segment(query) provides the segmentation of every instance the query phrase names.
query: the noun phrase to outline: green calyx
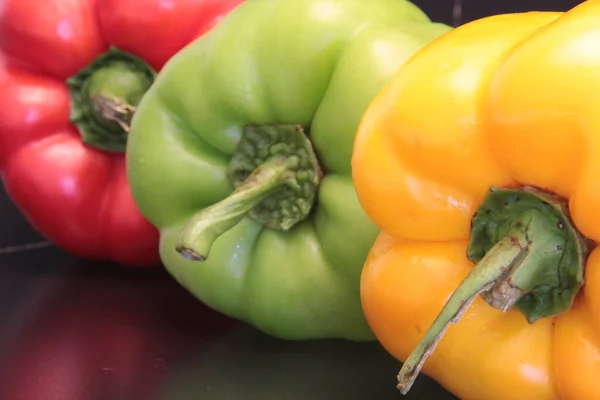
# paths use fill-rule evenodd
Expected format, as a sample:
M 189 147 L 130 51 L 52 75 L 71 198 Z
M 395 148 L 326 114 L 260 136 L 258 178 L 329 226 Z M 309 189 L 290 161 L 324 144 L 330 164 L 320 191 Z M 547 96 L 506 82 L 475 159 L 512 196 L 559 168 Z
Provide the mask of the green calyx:
M 452 295 L 417 347 L 405 362 L 398 376 L 398 388 L 404 395 L 408 392 L 429 354 L 433 351 L 450 323 L 456 323 L 478 294 L 491 306 L 503 311 L 516 307 L 531 324 L 540 319 L 557 315 L 569 309 L 583 283 L 585 261 L 591 247 L 590 242 L 579 233 L 570 220 L 566 202 L 554 195 L 529 187 L 519 189 L 492 189 L 472 219 L 471 237 L 467 252 L 468 258 L 477 264 Z
M 85 144 L 107 151 L 121 152 L 125 151 L 129 129 L 131 119 L 142 97 L 152 84 L 156 75 L 155 71 L 141 59 L 112 47 L 106 52 L 97 57 L 94 61 L 76 75 L 67 80 L 71 101 L 70 120 L 78 129 Z
M 206 259 L 213 243 L 218 237 L 239 223 L 243 218 L 248 217 L 271 229 L 286 231 L 309 216 L 315 201 L 319 183 L 322 177 L 322 171 L 311 143 L 301 125 L 287 124 L 273 125 L 247 126 L 229 165 L 228 173 L 232 184 L 235 189 L 228 197 L 217 203 L 198 212 L 185 226 L 179 236 L 175 249 L 186 259 L 201 261 Z
M 513 305 L 521 312 L 530 323 L 542 318 L 554 316 L 570 309 L 579 290 L 583 284 L 584 266 L 591 243 L 579 233 L 570 220 L 567 203 L 558 197 L 532 188 L 522 190 L 493 190 L 480 208 L 481 212 L 474 216 L 470 242 L 467 254 L 468 258 L 474 262 L 479 262 L 504 238 L 509 237 L 513 246 L 522 246 L 522 256 L 517 259 L 509 272 L 489 290 L 482 293 L 483 298 L 488 304 L 505 311 Z M 513 241 L 513 237 L 519 238 L 518 243 Z

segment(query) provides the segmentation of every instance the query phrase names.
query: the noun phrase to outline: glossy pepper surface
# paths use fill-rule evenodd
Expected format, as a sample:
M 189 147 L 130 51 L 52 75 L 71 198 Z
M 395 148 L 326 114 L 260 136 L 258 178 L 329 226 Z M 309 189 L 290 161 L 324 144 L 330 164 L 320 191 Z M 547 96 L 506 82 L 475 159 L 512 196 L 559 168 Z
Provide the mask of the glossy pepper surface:
M 192 40 L 210 30 L 222 16 L 239 4 L 241 0 L 188 0 L 184 1 L 134 0 L 4 0 L 0 6 L 0 101 L 0 172 L 8 194 L 35 229 L 55 244 L 72 253 L 85 258 L 110 260 L 129 266 L 159 265 L 158 232 L 138 211 L 132 199 L 126 174 L 124 154 L 130 119 L 140 98 L 168 58 Z
M 272 0 L 245 2 L 223 20 L 218 27 L 171 59 L 142 101 L 134 118 L 127 154 L 129 176 L 135 200 L 143 214 L 161 231 L 160 257 L 171 274 L 204 303 L 228 315 L 247 322 L 272 335 L 288 339 L 336 337 L 357 340 L 373 340 L 360 306 L 359 286 L 360 270 L 378 231 L 361 210 L 353 188 L 350 161 L 354 136 L 363 111 L 400 65 L 424 44 L 450 29 L 444 25 L 432 23 L 421 10 L 408 1 Z
M 352 164 L 357 193 L 366 212 L 382 230 L 368 257 L 361 280 L 362 304 L 371 327 L 385 348 L 404 364 L 398 378 L 398 388 L 406 393 L 420 368 L 462 400 L 573 400 L 600 399 L 600 253 L 596 247 L 600 234 L 600 115 L 598 107 L 600 84 L 600 1 L 588 1 L 565 13 L 539 12 L 492 16 L 464 25 L 434 41 L 406 63 L 366 111 L 357 136 Z

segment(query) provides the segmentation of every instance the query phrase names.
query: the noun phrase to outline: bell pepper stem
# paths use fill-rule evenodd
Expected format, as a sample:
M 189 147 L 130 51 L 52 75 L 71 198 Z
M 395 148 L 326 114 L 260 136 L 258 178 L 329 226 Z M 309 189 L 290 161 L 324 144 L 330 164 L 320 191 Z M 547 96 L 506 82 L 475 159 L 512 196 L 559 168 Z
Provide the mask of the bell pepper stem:
M 451 323 L 456 323 L 461 317 L 477 296 L 492 289 L 503 276 L 510 274 L 514 266 L 524 258 L 527 252 L 527 238 L 523 231 L 516 230 L 497 243 L 471 271 L 452 295 L 424 336 L 422 340 L 403 365 L 398 375 L 398 388 L 402 394 L 408 393 L 427 358 L 433 351 Z M 502 308 L 508 308 L 521 297 L 522 293 L 518 290 L 505 297 Z
M 186 225 L 180 233 L 175 249 L 187 260 L 202 261 L 206 259 L 211 248 L 216 239 L 239 223 L 251 210 L 279 189 L 289 180 L 291 174 L 284 157 L 276 157 L 267 161 L 254 171 L 233 193 L 223 200 L 198 212 Z
M 519 189 L 492 189 L 472 219 L 470 243 L 467 250 L 467 257 L 477 264 L 453 293 L 416 348 L 405 362 L 398 375 L 398 388 L 403 395 L 408 392 L 427 358 L 434 350 L 451 322 L 456 324 L 465 311 L 478 295 L 490 306 L 505 312 L 514 306 L 530 324 L 542 318 L 555 316 L 569 309 L 583 284 L 585 260 L 591 247 L 590 241 L 578 232 L 569 217 L 567 203 L 558 196 L 530 187 Z
M 204 261 L 208 256 L 213 243 L 222 235 L 247 217 L 269 229 L 287 231 L 309 216 L 316 197 L 318 187 L 322 174 L 317 158 L 311 143 L 302 126 L 297 124 L 267 124 L 245 126 L 240 142 L 230 161 L 228 172 L 234 191 L 227 198 L 196 213 L 182 230 L 175 246 L 177 251 L 186 259 L 196 261 Z
M 90 102 L 96 114 L 105 121 L 110 121 L 118 124 L 125 133 L 130 133 L 130 122 L 137 107 L 129 104 L 124 100 L 122 98 L 116 97 L 110 94 L 105 95 L 103 94 L 96 94 L 91 96 L 90 97 Z
M 132 118 L 140 101 L 155 79 L 156 73 L 145 61 L 133 55 L 112 47 L 100 55 L 78 73 L 67 80 L 67 84 L 71 99 L 70 121 L 77 127 L 84 143 L 88 145 L 105 151 L 116 152 L 121 152 L 125 151 Z

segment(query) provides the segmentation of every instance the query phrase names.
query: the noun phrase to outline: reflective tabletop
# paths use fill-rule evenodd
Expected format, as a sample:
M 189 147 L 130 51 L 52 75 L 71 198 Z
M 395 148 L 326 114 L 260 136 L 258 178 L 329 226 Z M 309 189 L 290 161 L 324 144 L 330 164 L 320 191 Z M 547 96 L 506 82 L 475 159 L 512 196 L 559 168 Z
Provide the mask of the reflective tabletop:
M 107 264 L 86 262 L 73 258 L 54 248 L 50 247 L 0 257 L 0 400 L 201 400 L 359 399 L 450 400 L 454 398 L 425 376 L 421 376 L 408 396 L 402 396 L 395 388 L 395 377 L 400 365 L 376 343 L 356 343 L 334 340 L 287 342 L 271 338 L 242 323 L 227 318 L 205 307 L 174 282 L 164 270 L 130 270 Z

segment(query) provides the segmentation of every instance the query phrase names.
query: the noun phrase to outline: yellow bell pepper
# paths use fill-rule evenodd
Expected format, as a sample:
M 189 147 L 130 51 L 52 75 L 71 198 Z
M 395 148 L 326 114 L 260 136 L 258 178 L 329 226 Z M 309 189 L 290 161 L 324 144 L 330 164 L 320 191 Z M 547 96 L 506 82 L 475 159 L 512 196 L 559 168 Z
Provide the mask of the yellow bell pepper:
M 600 250 L 595 246 L 600 240 L 600 0 L 590 0 L 566 12 L 532 12 L 492 16 L 474 21 L 445 34 L 418 52 L 405 64 L 372 103 L 363 118 L 356 139 L 352 163 L 355 185 L 362 207 L 381 230 L 363 269 L 361 285 L 362 305 L 371 328 L 387 351 L 404 363 L 398 378 L 398 388 L 405 394 L 421 369 L 462 400 L 600 400 Z

